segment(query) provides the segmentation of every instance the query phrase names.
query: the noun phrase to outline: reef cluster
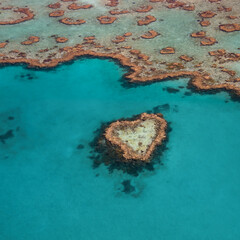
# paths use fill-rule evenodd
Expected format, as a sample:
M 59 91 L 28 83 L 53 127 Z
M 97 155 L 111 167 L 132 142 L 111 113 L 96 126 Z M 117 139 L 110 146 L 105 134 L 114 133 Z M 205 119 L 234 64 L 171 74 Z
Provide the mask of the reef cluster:
M 239 62 L 240 57 L 239 48 L 234 51 L 221 48 L 220 36 L 224 37 L 240 30 L 239 19 L 239 14 L 240 7 L 235 0 L 230 1 L 222 0 L 215 1 L 211 0 L 200 0 L 196 1 L 188 0 L 181 1 L 171 0 L 160 0 L 138 1 L 134 4 L 118 0 L 107 0 L 87 1 L 60 0 L 43 6 L 48 12 L 48 17 L 56 20 L 56 24 L 63 24 L 61 33 L 50 32 L 48 41 L 45 36 L 31 34 L 25 35 L 19 43 L 9 38 L 0 37 L 0 64 L 26 63 L 31 67 L 54 67 L 58 64 L 81 56 L 104 57 L 116 59 L 123 65 L 129 67 L 131 71 L 126 76 L 130 82 L 139 83 L 155 81 L 160 81 L 171 78 L 182 77 L 190 77 L 189 86 L 199 91 L 212 91 L 227 90 L 235 95 L 239 95 L 240 81 L 240 74 L 236 68 L 231 68 L 232 64 Z M 158 21 L 164 23 L 164 19 L 159 19 L 159 13 L 168 11 L 170 16 L 172 11 L 179 12 L 184 11 L 188 14 L 194 14 L 199 28 L 189 34 L 189 43 L 193 42 L 202 54 L 197 54 L 191 50 L 183 49 L 176 44 L 163 44 L 162 39 L 167 33 L 158 29 Z M 0 24 L 3 31 L 10 25 L 14 25 L 21 29 L 27 23 L 29 27 L 35 21 L 39 21 L 39 13 L 34 6 L 10 5 L 8 1 L 3 1 L 0 5 Z M 75 27 L 79 34 L 83 34 L 82 39 L 73 38 L 68 34 L 63 34 L 68 31 L 67 26 Z M 100 35 L 93 31 L 92 24 L 100 29 Z M 125 19 L 130 22 L 129 27 L 122 23 Z M 114 35 L 114 29 L 118 29 L 118 34 Z M 103 29 L 101 34 L 101 25 L 105 25 Z M 88 24 L 90 28 L 86 31 Z M 51 38 L 55 39 L 52 43 Z

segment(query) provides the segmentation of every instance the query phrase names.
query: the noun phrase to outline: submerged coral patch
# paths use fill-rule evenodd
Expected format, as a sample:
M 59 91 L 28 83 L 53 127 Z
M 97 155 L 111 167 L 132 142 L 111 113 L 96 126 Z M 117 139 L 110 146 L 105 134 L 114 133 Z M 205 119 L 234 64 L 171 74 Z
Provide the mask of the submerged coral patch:
M 127 162 L 132 160 L 136 160 L 145 161 L 149 162 L 151 157 L 152 153 L 157 145 L 161 145 L 162 141 L 166 138 L 166 134 L 167 124 L 160 114 L 155 114 L 157 115 L 143 113 L 136 120 L 132 121 L 118 121 L 113 123 L 106 129 L 105 136 L 106 140 L 116 153 L 120 153 L 119 159 L 122 158 L 122 160 Z
M 34 15 L 32 11 L 28 8 L 17 8 L 13 10 L 13 13 L 18 13 L 23 15 L 24 16 L 20 16 L 20 18 L 13 20 L 4 21 L 0 21 L 0 25 L 11 25 L 21 23 L 27 21 L 28 21 L 34 18 Z M 5 9 L 1 9 L 4 10 L 9 10 L 9 8 Z M 11 7 L 10 10 L 12 9 Z
M 114 169 L 119 170 L 135 176 L 145 169 L 148 170 L 153 170 L 156 163 L 159 163 L 161 155 L 166 148 L 167 132 L 169 129 L 166 122 L 159 113 L 151 114 L 144 113 L 129 119 L 104 124 L 99 130 L 95 131 L 97 135 L 90 145 L 95 150 L 90 157 L 93 161 L 93 167 L 95 168 L 104 163 L 108 168 L 111 173 Z M 156 122 L 154 121 L 162 121 L 160 122 Z

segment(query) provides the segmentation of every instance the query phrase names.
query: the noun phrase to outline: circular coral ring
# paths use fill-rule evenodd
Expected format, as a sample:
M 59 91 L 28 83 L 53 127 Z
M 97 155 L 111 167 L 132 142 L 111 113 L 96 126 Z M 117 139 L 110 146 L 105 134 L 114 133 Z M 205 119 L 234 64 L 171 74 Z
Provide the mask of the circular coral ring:
M 17 8 L 13 10 L 13 12 L 23 14 L 26 16 L 15 20 L 4 21 L 0 21 L 0 25 L 11 25 L 16 24 L 30 20 L 34 18 L 34 15 L 32 11 L 28 8 Z M 4 10 L 11 10 L 9 9 L 1 9 Z

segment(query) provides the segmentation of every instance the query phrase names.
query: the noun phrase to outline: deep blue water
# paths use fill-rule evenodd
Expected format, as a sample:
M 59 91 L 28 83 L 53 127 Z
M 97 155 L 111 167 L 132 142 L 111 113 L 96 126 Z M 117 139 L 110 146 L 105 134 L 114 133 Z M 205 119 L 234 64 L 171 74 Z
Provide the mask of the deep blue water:
M 159 83 L 133 88 L 123 88 L 119 80 L 125 71 L 114 63 L 106 60 L 91 59 L 77 61 L 69 65 L 63 65 L 51 71 L 37 71 L 26 69 L 20 66 L 0 68 L 0 136 L 12 130 L 13 137 L 0 141 L 0 240 L 7 240 L 113 240 L 146 240 L 208 240 L 212 239 L 225 240 L 233 240 L 240 239 L 240 156 L 239 152 L 240 140 L 240 103 L 231 101 L 227 94 L 205 95 L 194 94 L 190 96 L 185 96 L 186 88 L 174 94 L 163 89 L 169 87 L 186 86 L 187 79 Z M 161 158 L 163 165 L 159 165 L 154 171 L 145 171 L 136 178 L 115 170 L 111 175 L 105 165 L 93 170 L 89 144 L 95 136 L 94 131 L 100 127 L 101 123 L 111 121 L 141 113 L 162 104 L 170 104 L 161 111 L 171 124 L 172 130 L 169 134 L 168 148 Z M 130 195 L 123 192 L 122 180 L 130 180 L 135 189 Z M 79 144 L 85 145 L 83 149 L 76 149 Z

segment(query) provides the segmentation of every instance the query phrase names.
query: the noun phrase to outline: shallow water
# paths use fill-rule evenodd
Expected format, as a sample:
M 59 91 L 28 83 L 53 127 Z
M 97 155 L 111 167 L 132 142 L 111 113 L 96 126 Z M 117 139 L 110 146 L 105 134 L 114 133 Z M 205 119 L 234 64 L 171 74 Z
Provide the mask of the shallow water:
M 124 88 L 121 84 L 120 80 L 125 70 L 109 60 L 85 59 L 67 65 L 63 65 L 51 71 L 38 71 L 26 69 L 21 66 L 13 66 L 0 69 L 0 136 L 12 130 L 13 136 L 4 138 L 0 142 L 0 239 L 6 240 L 63 239 L 100 240 L 125 239 L 156 239 L 179 240 L 206 239 L 231 240 L 240 238 L 240 225 L 239 221 L 240 207 L 239 177 L 240 163 L 239 151 L 240 139 L 240 103 L 231 101 L 226 93 L 211 95 L 193 94 L 185 97 L 186 87 L 175 93 L 166 92 L 166 87 L 186 86 L 188 79 L 158 83 L 134 88 Z M 145 171 L 136 178 L 115 170 L 111 175 L 105 166 L 93 169 L 89 144 L 95 136 L 94 131 L 100 127 L 102 123 L 138 114 L 163 104 L 170 104 L 159 108 L 167 121 L 171 123 L 172 130 L 169 134 L 168 148 L 161 158 L 163 165 L 159 165 L 154 171 Z M 129 194 L 123 193 L 123 180 L 130 180 L 133 187 Z M 83 149 L 76 149 L 79 144 L 85 145 Z

